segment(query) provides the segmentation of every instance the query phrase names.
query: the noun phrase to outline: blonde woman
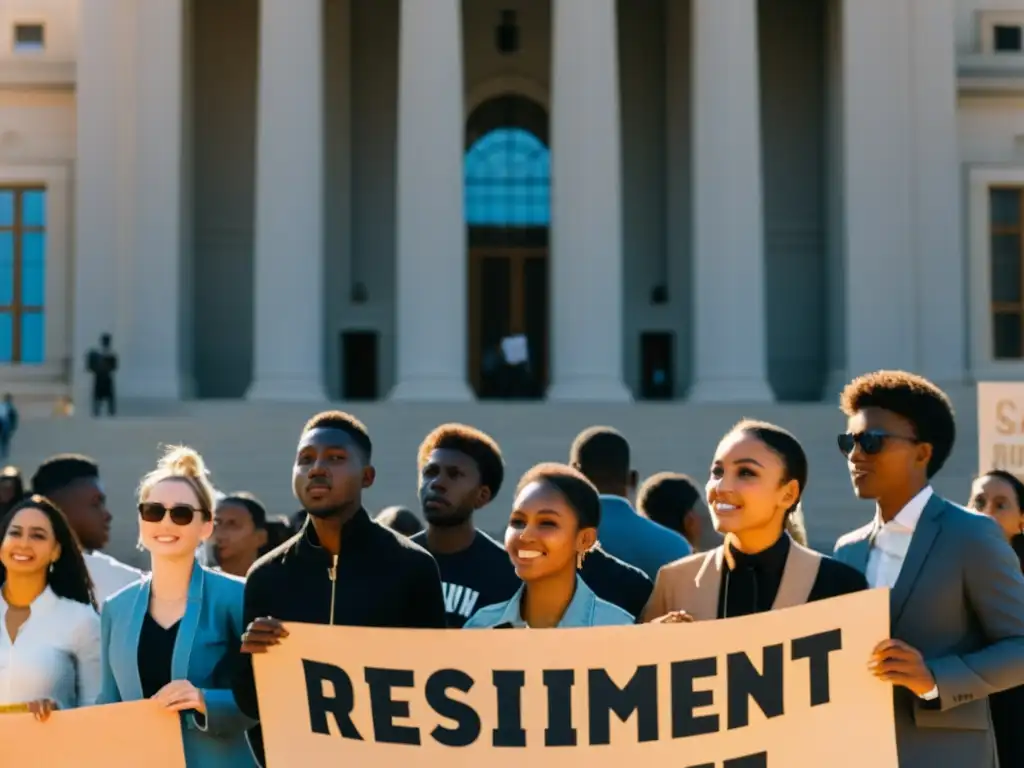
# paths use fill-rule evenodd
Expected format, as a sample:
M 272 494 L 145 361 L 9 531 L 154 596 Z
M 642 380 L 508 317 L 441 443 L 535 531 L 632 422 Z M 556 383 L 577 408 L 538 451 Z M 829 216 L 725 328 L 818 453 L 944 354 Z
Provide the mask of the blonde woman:
M 107 599 L 102 612 L 102 654 L 103 682 L 98 704 L 152 698 L 180 718 L 188 768 L 249 768 L 253 763 L 244 735 L 255 723 L 240 713 L 229 685 L 242 634 L 243 580 L 204 568 L 195 557 L 198 546 L 212 535 L 214 495 L 202 457 L 189 447 L 171 447 L 139 486 L 140 543 L 151 554 L 151 574 Z

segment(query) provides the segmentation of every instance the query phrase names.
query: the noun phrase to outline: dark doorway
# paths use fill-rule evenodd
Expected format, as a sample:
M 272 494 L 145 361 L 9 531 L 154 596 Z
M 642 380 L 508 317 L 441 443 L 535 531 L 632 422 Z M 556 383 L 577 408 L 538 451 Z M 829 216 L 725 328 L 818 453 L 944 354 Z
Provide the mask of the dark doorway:
M 548 329 L 549 323 L 548 230 L 550 222 L 550 151 L 547 145 L 547 114 L 541 106 L 520 96 L 507 95 L 485 102 L 474 111 L 467 122 L 465 168 L 465 209 L 469 234 L 468 273 L 469 379 L 480 398 L 542 398 L 548 383 Z M 510 365 L 505 353 L 521 342 L 525 336 L 526 363 Z
M 672 400 L 674 396 L 673 355 L 674 336 L 671 332 L 657 331 L 642 332 L 640 339 L 641 359 L 641 398 L 649 400 Z
M 378 332 L 370 330 L 365 331 L 346 331 L 341 334 L 341 354 L 343 377 L 342 395 L 344 400 L 363 400 L 370 401 L 378 399 Z
M 543 396 L 548 382 L 547 328 L 548 264 L 546 250 L 534 248 L 497 248 L 479 247 L 471 250 L 469 271 L 470 289 L 470 351 L 471 383 L 481 398 L 538 398 Z M 521 334 L 526 336 L 529 362 L 522 370 L 508 371 L 501 363 L 501 343 L 503 339 Z

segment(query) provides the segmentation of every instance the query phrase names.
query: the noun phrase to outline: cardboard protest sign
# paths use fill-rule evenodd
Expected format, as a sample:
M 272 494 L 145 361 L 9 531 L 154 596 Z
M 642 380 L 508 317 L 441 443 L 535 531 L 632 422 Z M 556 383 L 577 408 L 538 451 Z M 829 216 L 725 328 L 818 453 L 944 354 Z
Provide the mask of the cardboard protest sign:
M 99 766 L 106 768 L 186 768 L 180 722 L 177 714 L 168 712 L 151 700 L 142 701 L 85 707 L 53 713 L 47 722 L 41 724 L 30 714 L 18 713 L 0 714 L 0 753 L 3 765 L 48 766 Z
M 782 611 L 714 622 L 552 630 L 394 630 L 289 624 L 290 636 L 268 653 L 254 658 L 268 766 L 402 765 L 489 768 L 585 765 L 591 768 L 670 764 L 679 768 L 805 768 L 897 765 L 891 686 L 875 679 L 866 669 L 870 652 L 889 632 L 889 590 L 874 590 Z
M 1024 480 L 1024 383 L 997 382 L 993 383 L 979 383 L 977 391 L 978 405 L 979 474 L 994 469 L 1002 469 L 1012 473 Z

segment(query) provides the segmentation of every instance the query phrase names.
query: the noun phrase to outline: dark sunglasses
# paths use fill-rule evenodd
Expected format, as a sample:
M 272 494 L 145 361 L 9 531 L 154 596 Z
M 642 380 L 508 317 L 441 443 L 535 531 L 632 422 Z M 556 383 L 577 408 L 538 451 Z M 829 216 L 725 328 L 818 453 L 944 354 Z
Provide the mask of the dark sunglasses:
M 186 526 L 192 523 L 196 513 L 201 511 L 187 505 L 179 504 L 167 507 L 155 502 L 143 502 L 138 505 L 140 518 L 144 521 L 150 523 L 158 523 L 163 521 L 165 515 L 169 515 L 173 523 L 180 526 Z
M 859 433 L 843 433 L 838 435 L 837 442 L 839 449 L 844 456 L 849 456 L 858 444 L 867 455 L 874 455 L 879 453 L 883 450 L 886 440 L 895 439 L 916 443 L 917 439 L 904 436 L 896 435 L 880 430 L 870 430 Z

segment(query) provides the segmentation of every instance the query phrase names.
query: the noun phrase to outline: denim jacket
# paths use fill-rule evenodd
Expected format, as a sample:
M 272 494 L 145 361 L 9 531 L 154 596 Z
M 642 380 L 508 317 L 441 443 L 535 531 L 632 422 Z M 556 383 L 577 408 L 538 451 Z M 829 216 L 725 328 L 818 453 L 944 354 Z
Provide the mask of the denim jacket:
M 575 594 L 556 628 L 577 628 L 601 626 L 627 625 L 634 624 L 634 618 L 629 613 L 615 605 L 597 597 L 577 574 Z M 492 628 L 498 626 L 510 626 L 514 628 L 524 628 L 528 626 L 521 616 L 521 602 L 526 586 L 524 583 L 510 600 L 481 608 L 465 623 L 464 628 Z

